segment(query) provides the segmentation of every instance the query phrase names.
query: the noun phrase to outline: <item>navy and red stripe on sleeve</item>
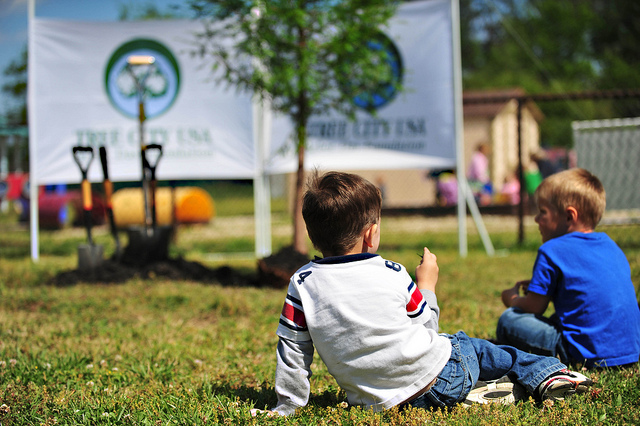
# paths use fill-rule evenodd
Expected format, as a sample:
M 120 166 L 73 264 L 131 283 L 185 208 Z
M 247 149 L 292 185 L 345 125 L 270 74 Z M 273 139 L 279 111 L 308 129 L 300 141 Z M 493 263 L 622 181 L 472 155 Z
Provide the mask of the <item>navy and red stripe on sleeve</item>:
M 424 311 L 427 304 L 423 297 L 421 292 L 413 281 L 408 288 L 410 299 L 406 306 L 408 316 L 413 319 L 419 317 Z

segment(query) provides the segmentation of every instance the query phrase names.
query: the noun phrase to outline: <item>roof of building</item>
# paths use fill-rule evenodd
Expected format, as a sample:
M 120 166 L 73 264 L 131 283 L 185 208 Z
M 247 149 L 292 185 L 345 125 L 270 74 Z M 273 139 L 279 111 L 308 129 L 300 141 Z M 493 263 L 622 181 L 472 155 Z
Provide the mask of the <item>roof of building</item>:
M 505 108 L 507 104 L 515 99 L 526 96 L 526 92 L 521 88 L 509 88 L 505 89 L 477 90 L 463 91 L 463 115 L 469 117 L 495 117 Z M 544 115 L 533 101 L 529 101 L 524 106 L 531 111 L 537 121 L 541 121 Z

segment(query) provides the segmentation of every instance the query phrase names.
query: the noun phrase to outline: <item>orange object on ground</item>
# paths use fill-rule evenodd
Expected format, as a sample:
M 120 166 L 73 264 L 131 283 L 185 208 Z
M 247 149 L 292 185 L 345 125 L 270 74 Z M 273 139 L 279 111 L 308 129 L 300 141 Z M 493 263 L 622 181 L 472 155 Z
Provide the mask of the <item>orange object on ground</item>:
M 174 213 L 176 223 L 208 223 L 215 215 L 215 208 L 213 199 L 206 191 L 197 187 L 175 187 L 175 195 L 172 197 L 172 188 L 164 187 L 157 189 L 156 194 L 157 225 L 170 225 L 172 221 L 172 213 Z M 141 188 L 123 188 L 113 193 L 112 201 L 115 223 L 118 228 L 145 224 L 143 194 Z

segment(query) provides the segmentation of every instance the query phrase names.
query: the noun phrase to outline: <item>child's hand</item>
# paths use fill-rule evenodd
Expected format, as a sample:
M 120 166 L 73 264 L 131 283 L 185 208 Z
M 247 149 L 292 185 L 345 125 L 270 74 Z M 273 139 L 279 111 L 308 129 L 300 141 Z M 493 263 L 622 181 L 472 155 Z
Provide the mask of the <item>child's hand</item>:
M 517 282 L 514 286 L 505 290 L 501 293 L 501 299 L 503 303 L 507 308 L 511 307 L 514 300 L 518 297 L 519 297 L 519 285 Z
M 436 255 L 430 252 L 428 248 L 424 247 L 421 263 L 416 268 L 415 274 L 416 276 L 416 284 L 419 289 L 425 289 L 434 292 L 437 283 L 439 272 L 439 268 L 437 264 L 437 259 Z
M 504 304 L 507 308 L 512 307 L 516 307 L 524 312 L 542 315 L 546 310 L 551 300 L 550 297 L 534 292 L 530 292 L 528 288 L 531 280 L 517 282 L 512 288 L 507 289 L 502 292 L 501 297 Z M 520 294 L 520 290 L 522 290 L 522 295 Z
M 507 307 L 513 306 L 514 300 L 521 296 L 520 293 L 521 290 L 524 297 L 528 294 L 528 287 L 531 280 L 522 280 L 524 281 L 519 281 L 511 288 L 507 289 L 502 292 L 501 297 L 503 304 Z

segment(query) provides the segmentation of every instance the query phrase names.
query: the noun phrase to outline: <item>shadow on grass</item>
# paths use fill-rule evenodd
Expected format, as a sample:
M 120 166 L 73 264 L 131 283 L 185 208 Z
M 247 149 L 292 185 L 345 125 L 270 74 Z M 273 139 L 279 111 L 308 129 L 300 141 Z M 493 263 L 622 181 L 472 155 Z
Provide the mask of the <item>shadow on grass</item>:
M 277 404 L 277 397 L 273 386 L 262 384 L 263 385 L 249 386 L 243 385 L 239 386 L 223 384 L 210 384 L 201 389 L 203 393 L 208 394 L 213 397 L 216 395 L 224 396 L 232 400 L 236 399 L 251 404 L 256 408 L 261 409 L 269 409 L 274 408 Z M 346 399 L 340 390 L 330 388 L 319 394 L 311 394 L 308 405 L 318 407 L 327 407 L 336 406 L 343 403 Z

